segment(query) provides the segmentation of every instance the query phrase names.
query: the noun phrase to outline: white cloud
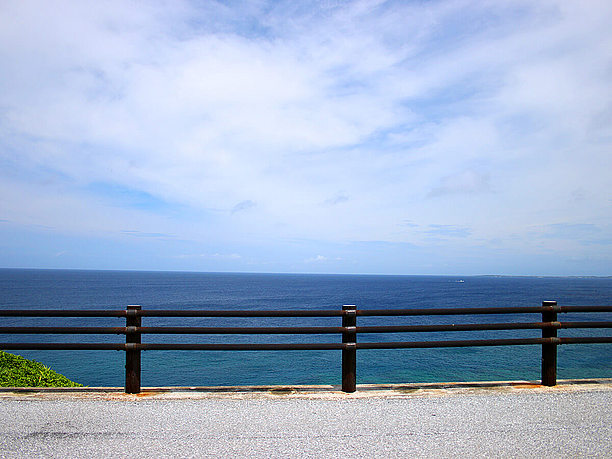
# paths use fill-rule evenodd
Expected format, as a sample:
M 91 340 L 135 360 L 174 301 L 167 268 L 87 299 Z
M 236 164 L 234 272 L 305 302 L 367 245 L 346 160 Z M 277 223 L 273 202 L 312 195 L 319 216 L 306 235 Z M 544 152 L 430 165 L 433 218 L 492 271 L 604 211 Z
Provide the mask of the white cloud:
M 429 194 L 430 197 L 435 197 L 449 194 L 464 193 L 475 193 L 490 192 L 491 190 L 489 178 L 489 174 L 471 170 L 467 170 L 442 178 L 439 185 L 432 189 Z
M 184 259 L 196 259 L 200 258 L 204 259 L 223 260 L 238 260 L 242 258 L 242 256 L 238 254 L 234 253 L 224 254 L 226 253 L 214 253 L 210 254 L 206 253 L 200 253 L 198 254 L 184 254 L 176 255 L 175 258 Z
M 304 261 L 307 263 L 316 263 L 328 261 L 328 258 L 322 255 L 317 255 L 317 256 L 309 258 Z

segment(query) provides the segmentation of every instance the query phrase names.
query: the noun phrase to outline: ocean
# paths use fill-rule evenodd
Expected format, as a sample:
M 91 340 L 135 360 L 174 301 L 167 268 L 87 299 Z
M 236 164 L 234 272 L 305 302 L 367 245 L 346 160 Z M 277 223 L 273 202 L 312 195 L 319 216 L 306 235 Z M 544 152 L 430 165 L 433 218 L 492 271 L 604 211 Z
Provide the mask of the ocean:
M 0 269 L 0 309 L 124 309 L 127 304 L 138 304 L 147 309 L 339 309 L 344 304 L 355 304 L 359 309 L 378 308 L 488 307 L 501 306 L 539 306 L 543 300 L 556 300 L 561 305 L 612 305 L 612 278 L 564 277 L 331 275 L 54 270 Z M 143 351 L 142 356 L 142 386 L 185 386 L 287 384 L 341 384 L 341 351 Z M 493 347 L 386 350 L 361 350 L 357 352 L 357 383 L 393 383 L 540 379 L 540 346 Z M 120 351 L 9 351 L 40 361 L 73 380 L 89 386 L 124 386 L 124 353 Z M 590 344 L 558 346 L 558 379 L 612 377 L 612 344 Z M 226 326 L 303 325 L 340 326 L 340 318 L 269 319 L 237 318 L 144 318 L 143 326 L 170 325 Z M 341 342 L 340 335 L 257 335 L 215 336 L 143 335 L 144 342 Z M 489 338 L 540 337 L 540 330 L 516 331 L 359 335 L 359 340 L 402 341 Z M 540 321 L 539 314 L 517 316 L 471 316 L 386 318 L 358 317 L 358 325 L 391 324 L 461 323 L 486 320 L 490 322 L 519 321 Z M 31 318 L 0 317 L 1 326 L 36 325 L 125 326 L 125 319 Z M 124 335 L 0 335 L 0 342 L 33 341 L 124 342 Z M 559 330 L 559 336 L 611 336 L 611 329 Z M 612 320 L 612 314 L 565 314 L 559 320 Z

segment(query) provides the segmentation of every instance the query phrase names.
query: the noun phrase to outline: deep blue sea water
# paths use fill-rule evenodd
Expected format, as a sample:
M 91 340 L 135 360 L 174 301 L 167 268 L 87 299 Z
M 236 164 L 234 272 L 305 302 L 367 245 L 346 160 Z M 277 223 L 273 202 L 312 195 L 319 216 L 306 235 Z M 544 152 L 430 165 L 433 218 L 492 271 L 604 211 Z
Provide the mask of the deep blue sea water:
M 339 309 L 344 304 L 355 304 L 359 309 L 500 306 L 539 306 L 543 300 L 557 300 L 560 305 L 612 305 L 612 278 L 581 278 L 470 276 L 466 277 L 422 276 L 259 274 L 0 269 L 0 308 L 124 309 L 127 304 L 140 304 L 145 309 Z M 341 351 L 145 351 L 142 355 L 142 386 L 173 385 L 306 384 L 340 384 Z M 535 346 L 387 350 L 360 350 L 357 354 L 357 383 L 404 383 L 411 382 L 540 379 L 540 346 Z M 74 380 L 90 386 L 124 386 L 124 353 L 117 351 L 10 351 L 42 362 Z M 558 346 L 558 378 L 612 377 L 612 344 Z M 271 319 L 145 318 L 142 326 L 169 325 L 222 325 L 226 326 L 303 325 L 340 325 L 340 318 Z M 340 342 L 340 335 L 201 336 L 143 335 L 143 342 Z M 458 339 L 504 337 L 539 337 L 539 330 L 521 331 L 370 335 L 360 335 L 359 340 L 412 341 L 427 339 Z M 24 325 L 70 325 L 125 326 L 125 319 L 30 318 L 26 319 L 0 317 L 1 326 Z M 42 336 L 0 335 L 0 342 L 37 341 L 123 342 L 123 335 Z M 441 319 L 445 323 L 484 321 L 540 321 L 539 314 L 518 316 L 454 316 Z M 382 318 L 359 317 L 357 325 L 390 324 L 428 324 L 441 318 L 431 317 Z M 559 330 L 559 336 L 612 335 L 612 329 L 602 330 Z M 561 315 L 559 320 L 612 320 L 612 315 Z

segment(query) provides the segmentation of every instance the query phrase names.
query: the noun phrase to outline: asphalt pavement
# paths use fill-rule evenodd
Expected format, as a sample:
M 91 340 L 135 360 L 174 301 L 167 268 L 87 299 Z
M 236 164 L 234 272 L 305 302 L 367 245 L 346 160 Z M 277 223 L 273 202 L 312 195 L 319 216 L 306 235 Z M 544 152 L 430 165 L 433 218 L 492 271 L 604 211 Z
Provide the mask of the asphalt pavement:
M 208 457 L 291 458 L 494 457 L 612 457 L 612 383 L 545 388 L 526 385 L 513 387 L 484 387 L 452 389 L 410 388 L 391 390 L 360 390 L 352 396 L 336 392 L 280 389 L 231 393 L 183 392 L 146 392 L 139 396 L 108 392 L 70 393 L 0 393 L 0 458 L 62 457 Z

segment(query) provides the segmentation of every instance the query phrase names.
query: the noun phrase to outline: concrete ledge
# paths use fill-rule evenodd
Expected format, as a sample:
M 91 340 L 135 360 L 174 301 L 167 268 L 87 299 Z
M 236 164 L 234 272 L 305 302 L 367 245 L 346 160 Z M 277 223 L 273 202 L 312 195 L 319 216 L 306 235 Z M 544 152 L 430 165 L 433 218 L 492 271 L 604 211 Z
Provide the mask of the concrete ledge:
M 612 378 L 587 379 L 559 380 L 557 386 L 551 387 L 542 386 L 539 381 L 498 381 L 386 384 L 365 384 L 357 385 L 357 391 L 349 394 L 342 392 L 340 385 L 272 385 L 250 386 L 191 386 L 143 387 L 141 394 L 124 394 L 124 387 L 37 388 L 33 387 L 0 387 L 0 399 L 26 398 L 31 399 L 67 398 L 88 399 L 136 400 L 147 399 L 194 399 L 217 398 L 317 398 L 342 399 L 380 397 L 403 397 L 472 394 L 487 392 L 567 392 L 591 390 L 599 390 L 612 391 Z

